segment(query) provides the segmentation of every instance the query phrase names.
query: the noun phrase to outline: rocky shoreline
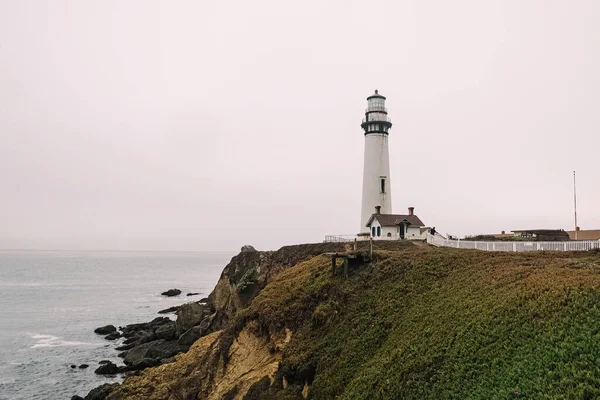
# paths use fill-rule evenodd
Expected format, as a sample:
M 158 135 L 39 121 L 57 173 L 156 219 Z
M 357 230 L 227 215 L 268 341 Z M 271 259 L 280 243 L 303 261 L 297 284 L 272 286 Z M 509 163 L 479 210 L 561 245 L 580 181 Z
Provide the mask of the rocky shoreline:
M 118 327 L 111 325 L 102 326 L 94 330 L 96 334 L 103 335 L 106 340 L 113 341 L 123 338 L 114 349 L 120 352 L 117 356 L 123 359 L 123 365 L 118 365 L 109 360 L 102 360 L 94 371 L 96 374 L 113 376 L 119 374 L 126 376 L 137 375 L 144 369 L 170 362 L 176 354 L 188 351 L 190 346 L 199 338 L 210 332 L 215 321 L 216 313 L 208 304 L 208 298 L 203 298 L 194 302 L 189 302 L 163 310 L 159 310 L 158 314 L 166 314 L 173 313 L 177 316 L 175 320 L 165 317 L 158 317 L 149 322 L 131 324 Z M 74 395 L 71 400 L 103 400 L 116 384 L 107 384 L 99 386 L 92 390 L 84 397 Z M 170 289 L 161 295 L 172 297 L 182 293 L 179 289 Z M 200 293 L 188 293 L 187 296 L 194 296 Z M 82 364 L 79 368 L 88 368 L 87 364 Z M 72 364 L 72 368 L 78 367 Z
M 163 376 L 156 381 L 152 380 L 159 366 L 159 371 L 184 369 L 175 374 L 183 379 L 190 374 L 200 374 L 204 377 L 197 387 L 189 388 L 191 394 L 184 394 L 182 398 L 203 398 L 216 388 L 216 382 L 221 380 L 224 367 L 234 375 L 236 362 L 240 362 L 240 371 L 245 371 L 247 361 L 239 360 L 228 366 L 227 361 L 234 352 L 233 341 L 240 332 L 236 323 L 244 319 L 235 319 L 239 311 L 245 309 L 274 276 L 279 272 L 300 262 L 321 254 L 345 249 L 345 243 L 320 243 L 313 244 L 285 246 L 276 251 L 257 251 L 251 246 L 244 246 L 239 254 L 233 257 L 223 270 L 216 285 L 208 297 L 195 302 L 191 302 L 161 310 L 158 314 L 176 313 L 176 320 L 160 316 L 147 323 L 132 324 L 117 328 L 108 325 L 99 329 L 107 339 L 118 336 L 116 349 L 123 360 L 123 365 L 117 365 L 107 360 L 97 367 L 96 373 L 112 376 L 120 374 L 126 378 L 123 383 L 106 383 L 90 391 L 85 397 L 73 396 L 71 400 L 99 400 L 128 398 L 127 391 L 140 380 L 149 379 L 156 384 L 163 379 L 171 379 Z M 289 335 L 284 331 L 277 331 L 272 338 L 269 334 L 269 344 L 257 353 L 252 350 L 248 355 L 263 354 L 268 360 L 281 358 L 281 340 L 286 341 Z M 244 390 L 260 373 L 254 372 L 242 376 Z M 216 393 L 230 386 L 237 387 L 238 378 L 234 378 L 231 383 L 225 383 Z M 167 394 L 157 389 L 152 398 L 170 398 Z M 201 361 L 196 359 L 200 350 L 204 354 Z M 206 355 L 202 349 L 207 345 L 211 349 Z M 257 332 L 261 332 L 260 323 L 255 321 Z M 251 340 L 263 340 L 250 333 Z M 168 289 L 164 295 L 176 292 Z M 188 388 L 181 388 L 182 393 L 187 393 Z M 245 357 L 241 351 L 237 357 Z M 188 358 L 192 363 L 187 366 Z M 189 292 L 188 296 L 197 295 Z

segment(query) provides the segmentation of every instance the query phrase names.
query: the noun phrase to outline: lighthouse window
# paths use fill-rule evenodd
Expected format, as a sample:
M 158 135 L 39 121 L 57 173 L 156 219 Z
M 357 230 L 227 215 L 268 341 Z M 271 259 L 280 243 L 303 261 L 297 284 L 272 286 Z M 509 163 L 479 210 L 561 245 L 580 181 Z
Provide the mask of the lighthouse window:
M 376 228 L 374 227 L 372 227 L 372 236 L 376 236 Z
M 386 193 L 385 180 L 385 178 L 382 178 L 380 184 L 381 182 L 381 193 Z
M 381 236 L 381 227 L 378 226 L 377 229 L 377 235 L 378 237 Z

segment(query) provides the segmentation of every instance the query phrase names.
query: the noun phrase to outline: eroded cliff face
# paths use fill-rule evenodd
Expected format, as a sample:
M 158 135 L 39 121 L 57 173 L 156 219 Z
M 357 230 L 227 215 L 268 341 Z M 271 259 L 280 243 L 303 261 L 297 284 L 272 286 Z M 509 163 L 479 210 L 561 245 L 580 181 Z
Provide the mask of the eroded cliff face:
M 217 400 L 226 399 L 243 399 L 252 385 L 267 377 L 270 381 L 274 380 L 281 360 L 283 350 L 291 339 L 293 333 L 288 329 L 270 333 L 262 330 L 257 321 L 249 321 L 233 339 L 225 331 L 218 331 L 197 340 L 188 352 L 176 356 L 174 362 L 148 369 L 142 375 L 129 378 L 106 398 L 110 400 L 125 399 L 139 400 L 144 399 L 156 400 L 197 399 Z
M 212 326 L 212 330 L 218 330 L 227 327 L 238 311 L 248 306 L 252 300 L 267 284 L 272 277 L 280 271 L 297 263 L 326 252 L 342 251 L 350 245 L 338 243 L 320 243 L 312 244 L 285 246 L 276 251 L 244 251 L 233 257 L 229 264 L 225 267 L 215 288 L 209 296 L 209 305 L 216 314 Z
M 139 376 L 128 377 L 107 399 L 210 399 L 243 399 L 254 385 L 261 384 L 268 386 L 277 379 L 280 386 L 284 384 L 283 376 L 276 377 L 283 351 L 293 335 L 292 330 L 282 325 L 264 324 L 257 318 L 235 318 L 239 313 L 249 307 L 254 299 L 278 273 L 300 262 L 329 251 L 344 251 L 345 245 L 333 243 L 323 243 L 290 246 L 286 246 L 277 251 L 256 251 L 252 249 L 245 249 L 233 258 L 224 270 L 208 301 L 211 312 L 197 327 L 184 327 L 193 330 L 199 327 L 202 336 L 184 353 L 175 356 L 172 362 L 144 370 Z

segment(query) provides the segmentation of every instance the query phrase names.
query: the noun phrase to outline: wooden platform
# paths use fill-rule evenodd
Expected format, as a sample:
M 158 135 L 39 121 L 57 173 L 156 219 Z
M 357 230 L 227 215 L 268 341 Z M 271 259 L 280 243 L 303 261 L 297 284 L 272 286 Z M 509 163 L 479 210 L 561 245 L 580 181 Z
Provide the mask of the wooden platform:
M 337 261 L 339 259 L 343 259 L 343 263 L 341 267 L 343 271 L 344 276 L 347 277 L 348 275 L 349 260 L 355 260 L 359 258 L 359 255 L 356 253 L 341 253 L 333 252 L 331 253 L 325 253 L 326 256 L 330 256 L 332 259 L 332 273 L 334 276 L 338 274 Z

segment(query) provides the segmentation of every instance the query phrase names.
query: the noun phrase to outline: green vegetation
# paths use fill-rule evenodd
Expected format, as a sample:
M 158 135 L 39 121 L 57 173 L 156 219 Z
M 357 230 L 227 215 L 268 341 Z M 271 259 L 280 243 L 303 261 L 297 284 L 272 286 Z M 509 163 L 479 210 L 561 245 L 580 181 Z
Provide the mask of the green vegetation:
M 249 268 L 240 279 L 236 285 L 236 289 L 238 293 L 241 293 L 248 288 L 253 285 L 257 283 L 258 277 L 257 270 L 253 268 Z
M 271 386 L 263 379 L 250 394 L 253 399 L 265 398 L 276 399 L 300 398 L 300 392 L 306 383 L 310 384 L 309 399 L 591 399 L 600 397 L 600 258 L 599 252 L 575 253 L 497 253 L 399 244 L 396 249 L 377 250 L 372 263 L 352 271 L 350 278 L 331 276 L 330 258 L 319 256 L 286 269 L 275 276 L 244 311 L 238 314 L 238 327 L 250 319 L 256 319 L 267 329 L 291 328 L 293 332 L 292 340 L 284 350 L 279 374 L 290 384 L 284 390 L 278 378 Z

